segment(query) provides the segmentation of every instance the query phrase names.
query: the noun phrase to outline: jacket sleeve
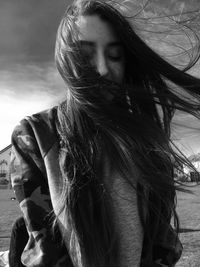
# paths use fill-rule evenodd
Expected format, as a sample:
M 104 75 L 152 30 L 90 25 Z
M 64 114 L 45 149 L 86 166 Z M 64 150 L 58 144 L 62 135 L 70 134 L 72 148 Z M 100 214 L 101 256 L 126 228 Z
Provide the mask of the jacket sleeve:
M 24 217 L 29 238 L 28 242 L 25 247 L 21 257 L 22 262 L 25 266 L 32 267 L 51 267 L 71 266 L 66 248 L 60 242 L 61 239 L 60 234 L 53 234 L 52 229 L 52 215 L 53 215 L 46 174 L 44 162 L 36 139 L 34 134 L 34 130 L 28 120 L 24 119 L 20 123 L 14 130 L 12 137 L 11 172 L 11 180 L 14 191 Z

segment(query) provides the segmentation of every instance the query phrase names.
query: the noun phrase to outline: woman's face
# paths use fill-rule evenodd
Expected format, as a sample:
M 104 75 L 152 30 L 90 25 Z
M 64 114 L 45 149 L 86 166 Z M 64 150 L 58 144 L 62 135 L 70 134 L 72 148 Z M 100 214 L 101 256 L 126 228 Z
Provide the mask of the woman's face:
M 123 47 L 110 24 L 101 19 L 98 15 L 89 15 L 87 16 L 82 16 L 78 19 L 77 23 L 79 31 L 79 40 L 81 47 L 82 51 L 90 63 L 101 76 L 106 79 L 120 84 L 123 82 L 125 69 L 125 59 Z

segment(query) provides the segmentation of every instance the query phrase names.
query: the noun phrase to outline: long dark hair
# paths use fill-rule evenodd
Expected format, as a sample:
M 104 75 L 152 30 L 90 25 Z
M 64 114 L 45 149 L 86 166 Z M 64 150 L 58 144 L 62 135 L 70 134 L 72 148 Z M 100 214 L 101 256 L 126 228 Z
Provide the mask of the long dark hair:
M 160 224 L 164 224 L 166 228 L 170 228 L 170 221 L 173 214 L 175 222 L 175 228 L 178 229 L 178 217 L 175 210 L 176 194 L 176 186 L 174 182 L 174 165 L 179 166 L 183 163 L 190 164 L 187 160 L 176 152 L 170 139 L 170 123 L 175 110 L 182 110 L 199 118 L 200 80 L 173 66 L 152 50 L 134 31 L 127 20 L 111 5 L 103 1 L 95 0 L 77 1 L 68 8 L 61 21 L 57 35 L 55 54 L 55 60 L 59 71 L 67 86 L 66 100 L 59 105 L 57 127 L 60 140 L 60 163 L 63 179 L 63 190 L 60 200 L 60 213 L 64 213 L 66 220 L 66 228 L 71 230 L 71 249 L 75 252 L 74 259 L 80 267 L 84 261 L 87 266 L 115 266 L 117 245 L 113 221 L 109 211 L 109 205 L 106 199 L 107 195 L 103 179 L 103 172 L 104 156 L 108 161 L 111 167 L 119 172 L 137 191 L 139 202 L 139 211 L 148 249 L 146 258 L 149 267 L 152 260 L 152 249 Z M 77 19 L 82 15 L 94 15 L 98 16 L 112 26 L 124 48 L 126 61 L 125 83 L 120 91 L 117 85 L 105 80 L 98 76 L 85 59 L 77 43 L 78 37 Z M 103 90 L 109 90 L 114 97 L 109 103 L 103 96 Z M 134 182 L 134 168 L 139 171 L 140 175 L 135 188 Z M 198 54 L 193 62 L 200 56 Z

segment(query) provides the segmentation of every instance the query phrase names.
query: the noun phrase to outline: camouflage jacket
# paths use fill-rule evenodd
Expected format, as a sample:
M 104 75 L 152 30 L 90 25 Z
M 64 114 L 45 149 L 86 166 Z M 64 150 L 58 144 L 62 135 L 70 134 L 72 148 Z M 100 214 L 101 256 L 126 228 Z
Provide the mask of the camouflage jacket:
M 59 155 L 59 144 L 54 123 L 57 112 L 56 106 L 55 108 L 27 117 L 21 121 L 14 131 L 12 137 L 11 179 L 12 185 L 24 217 L 29 235 L 29 240 L 21 256 L 22 261 L 25 266 L 33 267 L 72 267 L 73 265 L 66 247 L 60 242 L 60 238 L 55 237 L 52 233 L 50 218 L 52 211 L 57 215 L 57 201 L 61 193 L 62 179 L 58 161 Z M 173 267 L 180 257 L 182 251 L 182 247 L 173 229 L 168 231 L 161 226 L 156 243 L 154 245 L 154 263 L 150 265 L 143 264 L 144 258 L 141 259 L 141 267 L 156 267 L 166 266 Z M 145 252 L 145 241 L 142 248 Z M 144 252 L 142 257 L 145 257 Z

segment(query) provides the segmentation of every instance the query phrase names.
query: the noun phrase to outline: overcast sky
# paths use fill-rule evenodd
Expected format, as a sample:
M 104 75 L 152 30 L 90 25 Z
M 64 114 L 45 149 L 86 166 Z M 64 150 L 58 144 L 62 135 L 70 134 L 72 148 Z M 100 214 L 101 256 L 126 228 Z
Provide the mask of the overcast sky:
M 53 59 L 54 57 L 54 47 L 56 31 L 61 17 L 70 0 L 62 0 L 0 0 L 0 122 L 1 126 L 0 137 L 0 150 L 10 144 L 10 138 L 12 131 L 15 126 L 23 117 L 47 108 L 57 104 L 60 98 L 64 93 L 64 84 L 56 70 Z M 187 154 L 200 152 L 199 123 L 193 119 L 183 115 L 178 115 L 175 122 L 180 126 L 176 126 L 173 134 Z M 139 16 L 146 18 L 163 14 L 180 13 L 182 17 L 186 11 L 198 10 L 200 7 L 198 0 L 186 1 L 181 1 L 151 0 L 151 2 Z M 152 34 L 149 38 L 151 44 L 155 42 L 154 47 L 162 53 L 173 55 L 175 51 L 171 48 L 167 47 L 167 42 L 172 36 L 165 36 L 165 44 L 160 38 L 160 43 L 156 42 Z M 144 21 L 134 20 L 141 29 L 145 23 L 152 26 L 154 30 L 158 29 L 157 24 L 161 25 L 161 19 Z M 142 0 L 138 1 L 131 0 L 131 9 L 134 15 L 141 9 Z M 177 43 L 177 38 L 182 44 L 188 42 L 187 38 L 181 37 L 174 34 L 173 41 Z M 200 73 L 197 68 L 192 71 L 196 76 L 200 77 Z M 192 27 L 198 28 L 197 19 Z M 165 30 L 165 23 L 162 29 Z M 182 62 L 182 58 L 177 62 Z M 128 3 L 128 1 L 123 2 Z

